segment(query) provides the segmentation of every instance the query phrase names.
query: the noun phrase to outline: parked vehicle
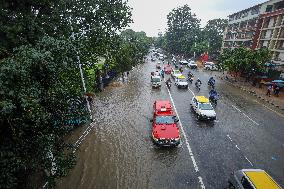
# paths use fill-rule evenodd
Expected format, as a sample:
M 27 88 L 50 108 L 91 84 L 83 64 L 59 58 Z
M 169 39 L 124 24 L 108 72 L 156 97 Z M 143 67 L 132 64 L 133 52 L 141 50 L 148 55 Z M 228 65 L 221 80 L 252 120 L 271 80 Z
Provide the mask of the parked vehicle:
M 191 60 L 188 64 L 188 67 L 192 69 L 197 69 L 197 63 L 195 61 Z
M 218 70 L 217 66 L 215 66 L 217 65 L 212 62 L 205 62 L 204 64 L 204 68 L 205 70 L 209 70 L 213 71 L 214 70 Z
M 180 63 L 178 64 L 183 65 L 188 65 L 188 62 L 186 60 L 182 60 L 178 62 Z
M 180 138 L 179 129 L 177 125 L 178 120 L 176 116 L 174 114 L 170 101 L 164 100 L 166 101 L 155 101 L 153 107 L 153 119 L 151 120 L 152 124 L 152 138 L 154 143 L 159 146 L 178 146 L 180 143 Z
M 191 105 L 191 106 L 193 110 L 197 115 L 197 119 L 200 120 L 215 120 L 216 118 L 216 114 L 213 107 L 212 106 L 208 99 L 204 96 L 195 96 L 192 98 Z
M 281 189 L 281 188 L 271 176 L 263 170 L 259 169 L 244 169 L 233 172 L 231 175 L 228 182 L 229 184 L 229 189 Z

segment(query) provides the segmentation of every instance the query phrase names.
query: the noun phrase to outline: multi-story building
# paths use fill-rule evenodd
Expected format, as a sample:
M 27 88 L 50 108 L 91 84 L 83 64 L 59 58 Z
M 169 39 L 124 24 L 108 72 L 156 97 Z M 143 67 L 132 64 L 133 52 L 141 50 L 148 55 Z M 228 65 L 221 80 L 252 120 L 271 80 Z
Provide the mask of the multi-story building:
M 243 46 L 254 49 L 265 47 L 269 48 L 273 53 L 273 59 L 275 63 L 284 64 L 284 0 L 270 0 L 233 14 L 229 16 L 229 20 L 228 25 L 224 33 L 223 44 L 222 49 L 227 48 L 234 48 L 238 47 Z

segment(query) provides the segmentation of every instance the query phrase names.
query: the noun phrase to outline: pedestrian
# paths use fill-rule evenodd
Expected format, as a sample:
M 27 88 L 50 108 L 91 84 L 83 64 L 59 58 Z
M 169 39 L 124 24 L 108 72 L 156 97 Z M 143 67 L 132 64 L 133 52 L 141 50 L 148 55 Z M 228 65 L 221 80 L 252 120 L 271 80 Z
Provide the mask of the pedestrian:
M 161 75 L 163 79 L 164 77 L 164 71 L 165 70 L 161 69 Z
M 266 95 L 270 97 L 271 96 L 272 86 L 273 85 L 269 85 L 267 89 L 267 91 Z
M 274 90 L 274 94 L 278 97 L 279 97 L 280 87 L 277 85 L 275 85 Z
M 129 71 L 127 71 L 127 78 L 129 75 Z

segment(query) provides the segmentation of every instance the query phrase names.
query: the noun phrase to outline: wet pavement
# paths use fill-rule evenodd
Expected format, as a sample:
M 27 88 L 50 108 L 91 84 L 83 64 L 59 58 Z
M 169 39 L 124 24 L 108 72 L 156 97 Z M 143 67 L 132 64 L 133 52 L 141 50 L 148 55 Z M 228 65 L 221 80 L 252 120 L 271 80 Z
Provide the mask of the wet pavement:
M 66 177 L 58 181 L 56 188 L 58 189 L 119 188 L 201 188 L 205 186 L 206 188 L 219 189 L 227 187 L 227 179 L 232 171 L 244 168 L 260 168 L 266 170 L 280 185 L 284 187 L 284 115 L 276 109 L 259 101 L 253 96 L 245 93 L 221 80 L 217 80 L 217 89 L 221 97 L 215 110 L 217 114 L 217 120 L 213 122 L 206 122 L 198 121 L 195 114 L 190 110 L 190 101 L 194 94 L 208 96 L 209 89 L 207 85 L 207 81 L 211 75 L 215 76 L 213 71 L 193 70 L 195 78 L 200 78 L 203 83 L 199 92 L 195 89 L 194 84 L 190 84 L 189 90 L 185 89 L 178 89 L 173 85 L 169 92 L 163 82 L 161 89 L 151 89 L 150 72 L 155 70 L 155 63 L 150 61 L 136 67 L 130 73 L 129 77 L 125 83 L 108 88 L 94 99 L 94 114 L 95 120 L 92 124 L 92 128 L 76 153 L 78 158 L 77 164 Z M 180 119 L 179 126 L 185 133 L 181 132 L 181 145 L 176 148 L 159 148 L 153 145 L 151 138 L 151 126 L 149 121 L 152 115 L 152 105 L 155 100 L 170 100 L 170 94 Z M 80 134 L 81 130 L 74 134 L 74 141 Z

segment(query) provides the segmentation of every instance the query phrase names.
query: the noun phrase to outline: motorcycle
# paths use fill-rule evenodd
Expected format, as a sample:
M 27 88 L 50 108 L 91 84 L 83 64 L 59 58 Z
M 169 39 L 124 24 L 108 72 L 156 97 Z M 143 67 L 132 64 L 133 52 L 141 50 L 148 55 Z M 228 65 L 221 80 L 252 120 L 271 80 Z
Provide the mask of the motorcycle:
M 216 106 L 217 105 L 218 95 L 213 95 L 209 97 L 209 102 L 210 100 L 211 104 Z
M 188 81 L 192 84 L 193 80 L 193 77 L 188 77 L 187 80 Z
M 211 86 L 214 90 L 215 84 L 215 82 L 211 81 L 210 79 L 208 82 L 208 86 Z
M 169 90 L 171 87 L 171 82 L 166 82 L 166 84 Z
M 200 84 L 200 82 L 196 82 L 195 85 L 198 91 L 200 91 L 201 82 Z

